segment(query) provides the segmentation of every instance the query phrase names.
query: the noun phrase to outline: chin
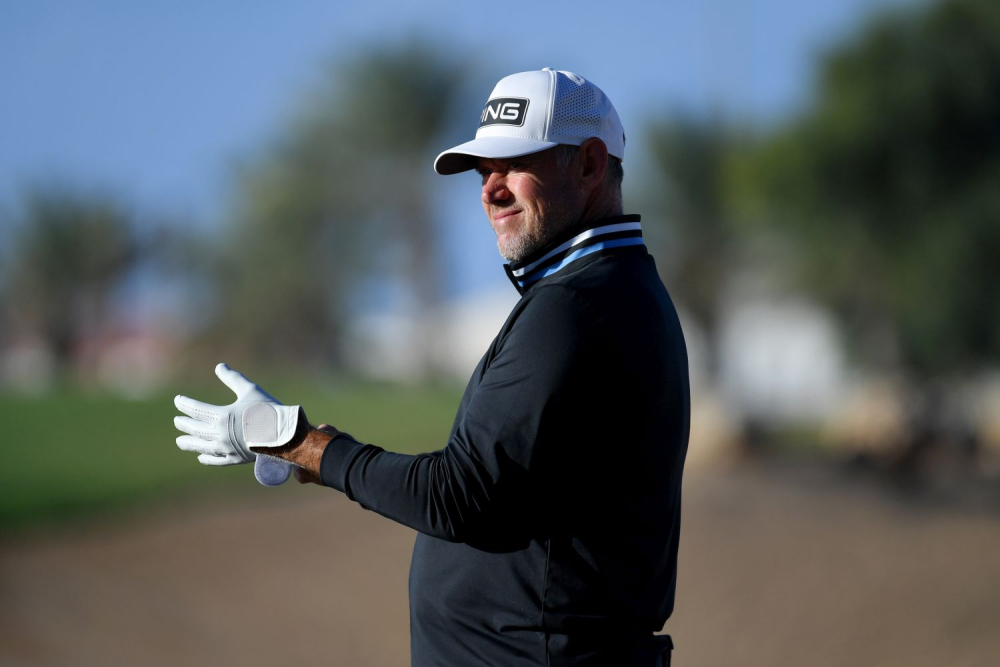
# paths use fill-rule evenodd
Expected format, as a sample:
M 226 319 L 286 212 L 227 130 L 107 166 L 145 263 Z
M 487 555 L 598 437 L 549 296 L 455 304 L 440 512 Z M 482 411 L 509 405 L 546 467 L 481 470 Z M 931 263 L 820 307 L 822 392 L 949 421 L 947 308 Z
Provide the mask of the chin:
M 523 238 L 517 238 L 505 243 L 498 241 L 498 250 L 503 258 L 511 262 L 517 262 L 522 260 L 534 252 L 534 248 L 529 245 Z
M 505 238 L 498 236 L 497 247 L 499 254 L 506 260 L 512 262 L 518 261 L 523 255 L 523 249 L 522 244 L 518 243 L 516 239 Z
M 498 252 L 503 259 L 509 262 L 514 262 L 518 260 L 514 257 L 512 257 L 510 252 L 508 248 L 503 244 L 498 241 L 497 246 Z

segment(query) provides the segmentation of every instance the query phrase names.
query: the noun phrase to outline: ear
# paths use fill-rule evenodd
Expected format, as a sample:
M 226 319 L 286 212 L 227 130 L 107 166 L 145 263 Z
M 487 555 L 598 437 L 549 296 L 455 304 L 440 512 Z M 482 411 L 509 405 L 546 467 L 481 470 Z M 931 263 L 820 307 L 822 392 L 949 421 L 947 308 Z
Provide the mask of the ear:
M 593 190 L 600 186 L 608 165 L 608 154 L 606 146 L 600 138 L 592 137 L 582 143 L 578 154 L 580 161 L 580 173 L 583 183 L 588 190 Z

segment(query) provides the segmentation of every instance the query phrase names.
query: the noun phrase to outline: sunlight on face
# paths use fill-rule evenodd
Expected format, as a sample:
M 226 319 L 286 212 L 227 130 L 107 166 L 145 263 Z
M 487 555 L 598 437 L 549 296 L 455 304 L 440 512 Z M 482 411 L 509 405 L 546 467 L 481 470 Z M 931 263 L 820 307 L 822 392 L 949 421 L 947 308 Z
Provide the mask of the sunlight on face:
M 521 261 L 540 249 L 578 218 L 582 209 L 581 192 L 574 185 L 569 168 L 560 168 L 557 164 L 554 150 L 550 149 L 535 154 L 509 159 L 479 159 L 476 170 L 482 176 L 482 205 L 497 236 L 498 251 L 506 260 L 513 262 Z

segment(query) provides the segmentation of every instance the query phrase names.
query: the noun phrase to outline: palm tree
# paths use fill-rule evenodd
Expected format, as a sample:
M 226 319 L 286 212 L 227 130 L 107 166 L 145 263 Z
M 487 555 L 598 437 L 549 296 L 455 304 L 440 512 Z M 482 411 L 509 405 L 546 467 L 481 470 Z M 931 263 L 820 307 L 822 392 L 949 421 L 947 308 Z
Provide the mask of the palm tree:
M 376 276 L 388 275 L 408 288 L 417 312 L 425 312 L 439 302 L 441 294 L 437 231 L 430 201 L 430 164 L 462 80 L 461 71 L 420 45 L 410 45 L 394 51 L 368 53 L 327 69 L 321 82 L 305 100 L 284 137 L 262 159 L 243 170 L 240 179 L 241 201 L 228 232 L 230 250 L 220 272 L 225 308 L 222 329 L 237 332 L 249 354 L 289 360 L 338 363 L 345 322 L 355 309 L 360 285 Z
M 26 192 L 23 197 L 22 214 L 10 233 L 12 251 L 4 272 L 6 330 L 36 337 L 50 351 L 59 371 L 65 371 L 70 362 L 74 346 L 82 337 L 99 332 L 108 322 L 114 290 L 134 267 L 138 254 L 128 213 L 112 197 L 96 194 L 85 194 L 58 187 L 37 187 Z

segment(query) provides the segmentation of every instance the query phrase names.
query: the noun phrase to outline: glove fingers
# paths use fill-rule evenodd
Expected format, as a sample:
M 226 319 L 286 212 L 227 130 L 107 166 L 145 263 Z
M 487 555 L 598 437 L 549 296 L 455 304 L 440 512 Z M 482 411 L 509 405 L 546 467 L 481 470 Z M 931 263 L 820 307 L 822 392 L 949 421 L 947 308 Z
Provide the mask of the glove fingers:
M 206 440 L 213 440 L 218 439 L 218 432 L 214 424 L 188 417 L 178 416 L 174 418 L 174 427 L 181 431 Z
M 207 440 L 191 435 L 176 437 L 176 444 L 181 450 L 194 452 L 215 457 L 221 456 L 225 456 L 231 453 L 230 449 L 217 441 Z
M 178 410 L 192 417 L 206 421 L 216 421 L 219 417 L 219 407 L 184 396 L 179 395 L 174 398 L 174 403 Z
M 246 462 L 239 456 L 235 454 L 229 454 L 222 456 L 218 456 L 207 454 L 202 454 L 197 457 L 199 462 L 205 465 L 214 466 L 221 466 L 241 464 Z
M 253 391 L 257 386 L 240 373 L 232 369 L 226 363 L 221 363 L 216 366 L 215 371 L 220 380 L 225 384 L 236 394 L 238 398 L 242 398 Z

